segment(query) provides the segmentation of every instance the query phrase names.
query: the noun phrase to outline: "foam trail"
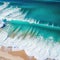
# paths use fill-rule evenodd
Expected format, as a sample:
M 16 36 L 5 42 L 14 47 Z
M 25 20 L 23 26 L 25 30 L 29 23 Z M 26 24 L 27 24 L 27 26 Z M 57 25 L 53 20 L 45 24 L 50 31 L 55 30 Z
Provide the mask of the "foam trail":
M 22 9 L 17 7 L 11 6 L 9 5 L 8 1 L 7 3 L 5 3 L 1 6 L 0 7 L 4 7 L 0 9 L 0 20 L 6 19 L 9 20 L 24 20 L 25 16 L 26 16 L 27 12 L 23 14 L 20 10 Z M 6 6 L 10 6 L 11 7 L 8 7 Z
M 18 10 L 18 9 L 11 7 L 9 8 L 8 8 L 1 13 L 0 19 L 4 19 L 5 17 L 11 13 L 12 13 L 17 10 Z M 7 11 L 8 11 L 8 12 L 7 13 Z
M 8 18 L 11 18 L 12 19 L 18 15 L 20 15 L 20 12 L 18 10 L 17 13 L 15 9 L 15 12 L 14 12 L 6 17 L 8 21 Z
M 0 46 L 2 44 L 7 37 L 8 34 L 6 32 L 2 31 L 0 33 Z M 2 38 L 1 39 L 1 37 L 2 37 Z
M 2 6 L 0 6 L 0 11 L 4 10 L 4 8 L 6 8 L 9 4 L 9 2 L 4 2 Z

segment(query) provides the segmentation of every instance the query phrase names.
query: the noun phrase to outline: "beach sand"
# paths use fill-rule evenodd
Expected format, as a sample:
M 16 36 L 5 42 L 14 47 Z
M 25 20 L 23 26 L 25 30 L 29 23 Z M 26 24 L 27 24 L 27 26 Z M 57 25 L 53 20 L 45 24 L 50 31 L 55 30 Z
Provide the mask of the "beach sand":
M 9 48 L 5 49 L 7 48 L 3 47 L 0 49 L 0 60 L 37 60 L 33 57 L 35 56 L 28 56 L 25 52 L 24 50 L 18 51 L 13 51 Z

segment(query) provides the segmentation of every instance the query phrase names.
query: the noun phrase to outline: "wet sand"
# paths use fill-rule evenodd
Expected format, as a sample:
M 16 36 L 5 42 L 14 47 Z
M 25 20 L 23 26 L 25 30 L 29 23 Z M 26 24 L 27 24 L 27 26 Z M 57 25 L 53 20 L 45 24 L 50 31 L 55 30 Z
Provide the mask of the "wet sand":
M 24 60 L 24 59 L 18 56 L 15 56 L 6 52 L 0 51 L 0 60 Z
M 4 47 L 3 49 L 0 49 L 0 60 L 37 60 L 33 57 L 35 56 L 28 56 L 25 52 L 24 50 L 18 51 L 6 51 L 8 50 L 4 51 Z

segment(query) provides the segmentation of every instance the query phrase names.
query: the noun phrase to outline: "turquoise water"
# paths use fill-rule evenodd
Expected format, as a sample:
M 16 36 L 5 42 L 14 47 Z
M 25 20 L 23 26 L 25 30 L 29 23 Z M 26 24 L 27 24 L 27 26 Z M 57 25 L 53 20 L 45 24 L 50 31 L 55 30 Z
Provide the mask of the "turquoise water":
M 23 35 L 27 36 L 25 35 L 29 34 L 33 36 L 39 37 L 40 35 L 44 37 L 46 39 L 50 37 L 54 37 L 53 38 L 55 42 L 60 42 L 60 27 L 53 26 L 49 26 L 48 24 L 48 26 L 43 24 L 37 24 L 26 22 L 14 20 L 10 20 L 12 21 L 6 21 L 5 23 L 10 25 L 13 26 L 13 31 L 12 28 L 9 30 L 12 32 L 13 32 L 17 29 L 19 28 L 19 30 L 15 33 L 18 34 L 16 33 L 21 31 Z M 10 32 L 9 31 L 9 33 L 10 33 Z M 11 34 L 12 34 L 13 33 L 11 33 Z M 12 31 L 11 31 L 11 30 L 12 30 Z

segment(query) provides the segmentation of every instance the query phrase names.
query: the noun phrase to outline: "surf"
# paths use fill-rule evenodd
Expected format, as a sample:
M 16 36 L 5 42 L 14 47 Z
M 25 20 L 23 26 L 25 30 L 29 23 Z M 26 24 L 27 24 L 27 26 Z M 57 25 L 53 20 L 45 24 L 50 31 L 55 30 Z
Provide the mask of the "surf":
M 39 10 L 39 8 L 36 9 L 36 7 L 32 8 L 33 7 L 27 8 L 23 8 L 17 7 L 14 5 L 12 5 L 9 3 L 4 2 L 0 7 L 1 7 L 0 12 L 1 16 L 0 14 L 0 18 L 1 22 L 0 27 L 1 25 L 0 30 L 0 46 L 7 46 L 5 47 L 10 46 L 14 47 L 13 48 L 13 50 L 25 50 L 28 55 L 31 56 L 31 55 L 36 57 L 37 59 L 38 60 L 43 60 L 47 58 L 57 59 L 60 60 L 60 51 L 59 53 L 60 49 L 60 27 L 56 19 L 58 18 L 54 17 L 56 18 L 52 18 L 50 19 L 55 19 L 55 21 L 54 21 L 51 20 L 50 22 L 49 17 L 49 16 L 46 18 L 48 18 L 48 19 L 44 18 L 42 18 L 42 16 L 40 18 L 40 12 L 42 12 L 43 7 L 40 11 Z M 47 12 L 51 15 L 50 16 L 52 15 L 51 13 L 52 13 L 49 9 L 51 8 L 51 6 L 48 10 Z M 48 21 L 45 22 L 44 19 L 48 20 Z M 45 11 L 43 10 L 44 13 L 46 10 L 47 10 L 46 8 Z M 44 20 L 42 22 L 41 18 L 42 19 Z M 53 7 L 52 10 L 53 11 L 54 11 Z M 54 13 L 53 16 L 55 16 Z M 57 9 L 56 12 L 58 11 Z M 3 9 L 2 7 L 3 5 Z M 37 11 L 38 11 L 39 11 L 38 13 Z M 37 17 L 38 15 L 39 17 Z M 43 15 L 45 16 L 44 14 Z

